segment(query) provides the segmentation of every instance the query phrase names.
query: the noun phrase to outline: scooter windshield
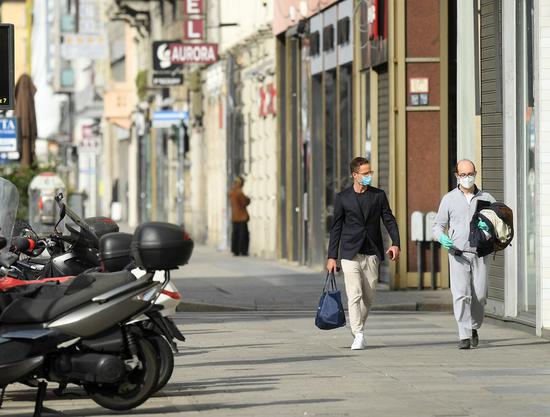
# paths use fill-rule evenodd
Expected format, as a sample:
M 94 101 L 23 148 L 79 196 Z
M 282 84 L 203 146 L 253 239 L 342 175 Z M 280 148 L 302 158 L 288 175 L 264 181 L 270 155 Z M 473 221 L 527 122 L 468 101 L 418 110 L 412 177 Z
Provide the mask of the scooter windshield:
M 17 214 L 19 199 L 19 194 L 15 185 L 6 179 L 0 177 L 0 235 L 6 238 L 7 244 L 1 251 L 8 251 L 11 244 L 12 233 Z

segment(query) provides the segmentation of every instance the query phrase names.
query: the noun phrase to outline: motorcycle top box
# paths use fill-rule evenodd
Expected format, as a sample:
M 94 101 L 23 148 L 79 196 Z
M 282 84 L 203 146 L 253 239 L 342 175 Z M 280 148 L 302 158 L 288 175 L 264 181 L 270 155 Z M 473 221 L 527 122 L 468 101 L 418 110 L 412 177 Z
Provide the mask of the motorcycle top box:
M 84 219 L 84 222 L 89 225 L 91 229 L 96 235 L 99 238 L 108 233 L 119 232 L 119 226 L 115 221 L 110 218 L 106 217 L 92 217 Z
M 132 262 L 131 251 L 130 251 L 133 235 L 127 233 L 118 232 L 114 233 L 109 233 L 101 237 L 99 245 L 99 256 L 102 267 L 105 272 L 113 272 L 122 270 Z
M 176 225 L 160 222 L 149 222 L 141 225 L 136 229 L 131 246 L 131 253 L 138 266 L 147 270 L 167 270 L 176 269 L 180 266 L 186 264 L 190 259 L 193 249 L 194 244 L 187 234 L 184 229 Z

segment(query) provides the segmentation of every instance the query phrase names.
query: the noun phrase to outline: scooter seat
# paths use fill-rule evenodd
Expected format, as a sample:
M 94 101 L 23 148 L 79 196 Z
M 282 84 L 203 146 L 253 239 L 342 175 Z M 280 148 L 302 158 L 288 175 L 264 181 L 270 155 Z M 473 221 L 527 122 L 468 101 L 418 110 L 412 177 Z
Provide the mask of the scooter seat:
M 50 321 L 75 308 L 90 301 L 97 296 L 136 280 L 135 276 L 129 271 L 120 271 L 111 273 L 101 273 L 97 272 L 80 274 L 71 281 L 69 285 L 63 285 L 46 288 L 47 292 L 34 298 L 21 297 L 11 302 L 4 310 L 0 316 L 0 323 L 8 324 L 23 323 L 42 323 Z

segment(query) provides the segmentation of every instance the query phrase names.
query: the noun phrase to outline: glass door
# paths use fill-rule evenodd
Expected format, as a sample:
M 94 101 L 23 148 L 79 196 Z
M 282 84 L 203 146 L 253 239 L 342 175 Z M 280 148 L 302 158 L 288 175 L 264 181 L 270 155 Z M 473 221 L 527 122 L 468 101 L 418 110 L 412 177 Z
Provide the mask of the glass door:
M 522 319 L 534 323 L 536 319 L 536 257 L 535 234 L 536 221 L 535 204 L 535 126 L 536 114 L 534 105 L 533 82 L 534 77 L 533 54 L 533 0 L 517 2 L 516 16 L 517 20 L 517 92 L 518 96 L 517 121 L 518 181 L 518 209 L 516 226 L 517 234 L 517 244 L 519 249 L 518 270 L 518 313 Z

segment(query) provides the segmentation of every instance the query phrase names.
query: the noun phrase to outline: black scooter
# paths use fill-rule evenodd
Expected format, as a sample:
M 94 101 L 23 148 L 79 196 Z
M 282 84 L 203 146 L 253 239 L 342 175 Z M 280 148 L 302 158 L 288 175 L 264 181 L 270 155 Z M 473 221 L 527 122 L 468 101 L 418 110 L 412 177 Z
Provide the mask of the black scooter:
M 0 385 L 3 395 L 6 385 L 18 382 L 38 388 L 34 416 L 41 416 L 47 381 L 81 385 L 95 402 L 104 407 L 115 410 L 127 410 L 136 407 L 148 399 L 155 390 L 160 372 L 154 348 L 140 327 L 128 323 L 142 314 L 150 315 L 161 290 L 169 281 L 169 274 L 165 274 L 166 279 L 163 284 L 153 280 L 155 271 L 175 269 L 188 262 L 194 246 L 180 227 L 163 223 L 146 223 L 137 228 L 132 241 L 132 253 L 138 267 L 145 270 L 146 274 L 137 280 L 130 271 L 109 273 L 97 272 L 80 274 L 67 285 L 45 286 L 41 288 L 42 294 L 34 298 L 17 298 L 0 314 Z
M 111 219 L 104 217 L 98 217 L 83 219 L 65 204 L 61 193 L 54 197 L 60 209 L 60 216 L 53 233 L 41 239 L 30 227 L 24 232 L 25 236 L 15 236 L 12 240 L 11 250 L 15 253 L 28 255 L 27 260 L 17 260 L 11 268 L 9 275 L 24 280 L 68 276 L 75 276 L 85 271 L 110 272 L 134 269 L 135 265 L 130 253 L 132 235 L 118 232 L 118 225 Z M 167 384 L 172 374 L 174 366 L 174 352 L 178 351 L 176 340 L 185 341 L 184 337 L 170 318 L 163 314 L 164 303 L 157 303 L 150 314 L 151 319 L 143 317 L 134 324 L 140 326 L 158 353 L 158 361 L 160 365 L 160 375 L 156 389 L 159 390 Z M 63 235 L 57 228 L 66 216 L 77 226 L 65 225 L 71 235 Z M 50 253 L 50 259 L 39 261 L 35 258 L 46 249 Z M 163 293 L 180 295 L 171 284 L 169 290 Z M 65 389 L 62 385 L 56 392 L 61 393 Z

